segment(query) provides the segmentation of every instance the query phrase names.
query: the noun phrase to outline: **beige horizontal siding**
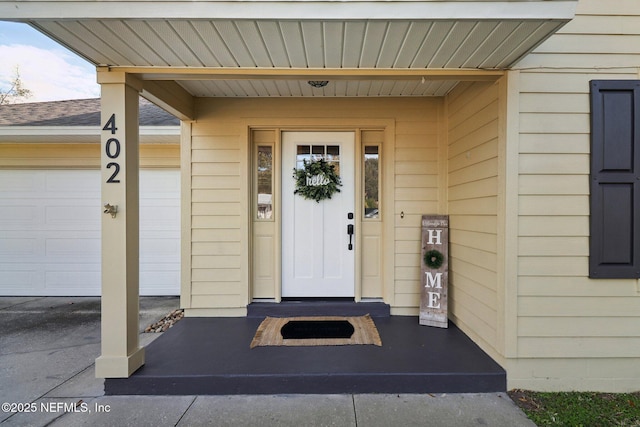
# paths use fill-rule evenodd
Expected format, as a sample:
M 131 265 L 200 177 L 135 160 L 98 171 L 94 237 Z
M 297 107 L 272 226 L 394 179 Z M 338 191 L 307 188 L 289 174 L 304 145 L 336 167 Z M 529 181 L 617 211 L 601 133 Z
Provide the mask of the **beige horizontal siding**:
M 450 316 L 456 324 L 472 336 L 495 349 L 497 343 L 498 325 L 498 298 L 497 291 L 498 271 L 497 225 L 498 211 L 498 160 L 499 140 L 498 85 L 491 83 L 462 83 L 447 97 L 448 115 L 448 205 L 450 219 L 450 286 L 449 302 Z
M 96 169 L 100 168 L 100 155 L 101 145 L 97 143 L 69 143 L 63 144 L 41 143 L 0 143 L 0 168 L 59 168 Z M 178 144 L 141 144 L 140 149 L 140 167 L 145 168 L 180 168 L 180 149 Z
M 392 208 L 382 220 L 391 225 L 391 236 L 395 235 L 395 242 L 385 242 L 381 250 L 390 245 L 393 260 L 386 265 L 363 268 L 362 292 L 365 297 L 386 297 L 394 308 L 408 309 L 417 314 L 420 289 L 420 218 L 423 213 L 439 213 L 439 146 L 443 100 L 439 98 L 381 99 L 342 98 L 338 99 L 203 99 L 198 101 L 198 119 L 192 124 L 188 163 L 190 174 L 191 246 L 186 247 L 191 264 L 191 308 L 243 308 L 249 301 L 248 223 L 249 219 L 247 172 L 249 160 L 247 126 L 268 129 L 302 128 L 312 130 L 343 129 L 360 129 L 364 142 L 382 142 L 382 162 L 388 156 L 395 159 L 391 169 L 381 171 L 386 190 L 390 181 L 393 192 L 383 192 L 383 211 L 387 205 Z M 390 140 L 381 141 L 381 124 L 371 125 L 376 119 L 380 123 L 391 123 L 395 131 Z M 382 238 L 380 226 L 374 227 L 373 222 L 362 225 L 377 239 Z M 272 297 L 274 292 L 266 288 L 257 290 L 261 297 Z M 254 132 L 255 139 L 274 131 Z M 379 257 L 381 253 L 367 252 L 364 257 Z M 380 273 L 391 280 L 380 280 Z M 272 134 L 264 142 L 272 142 Z
M 510 360 L 508 366 L 508 382 L 517 388 L 526 387 L 537 390 L 545 391 L 568 390 L 584 391 L 603 390 L 615 390 L 628 392 L 637 391 L 637 386 L 640 381 L 640 373 L 637 369 L 637 358 L 630 358 L 603 357 L 599 358 L 552 358 L 518 359 Z M 590 373 L 589 377 L 584 375 Z
M 564 337 L 568 335 L 574 337 L 585 337 L 589 338 L 600 337 L 624 337 L 635 334 L 635 325 L 622 316 L 606 316 L 602 315 L 596 316 L 591 315 L 585 317 L 579 322 L 564 322 L 564 316 L 550 316 L 540 321 L 529 318 L 520 319 L 519 328 L 519 334 L 523 337 L 538 337 L 540 333 L 540 326 L 541 322 L 546 328 L 545 337 Z
M 639 62 L 640 28 L 639 22 L 640 8 L 638 2 L 631 0 L 618 0 L 609 2 L 597 0 L 579 0 L 575 19 L 517 64 L 518 68 L 556 67 L 570 69 L 582 68 L 587 69 L 619 69 L 627 67 L 636 68 Z
M 243 249 L 242 209 L 241 146 L 238 130 L 235 135 L 230 135 L 232 127 L 223 122 L 218 126 L 212 126 L 206 121 L 191 126 L 190 154 L 191 184 L 190 192 L 191 206 L 191 217 L 190 222 L 192 243 L 190 256 L 191 282 L 190 308 L 233 307 L 241 307 L 246 304 L 246 298 L 242 286 L 244 279 L 243 273 L 245 262 L 242 257 Z
M 586 294 L 592 297 L 625 297 L 633 293 L 638 288 L 638 281 L 634 279 L 613 279 L 597 281 L 586 281 L 580 276 L 564 277 L 555 275 L 550 277 L 538 276 L 525 276 L 520 278 L 519 283 L 520 287 L 519 296 L 543 296 L 553 295 L 557 297 L 580 297 Z
M 422 110 L 399 111 L 396 116 L 395 179 L 395 219 L 396 241 L 395 268 L 395 288 L 394 307 L 417 309 L 420 303 L 420 265 L 421 215 L 438 213 L 438 190 L 439 132 L 442 125 L 439 121 L 442 99 L 435 98 L 422 100 L 424 106 Z
M 589 81 L 593 79 L 637 79 L 640 60 L 640 2 L 629 0 L 606 2 L 595 0 L 579 0 L 576 18 L 517 65 L 520 70 L 519 122 L 518 279 L 518 360 L 510 361 L 513 367 L 509 372 L 509 387 L 530 387 L 540 389 L 582 389 L 618 391 L 629 390 L 630 381 L 638 382 L 640 370 L 624 370 L 631 360 L 640 363 L 640 290 L 637 280 L 592 280 L 588 278 L 589 232 L 590 115 Z

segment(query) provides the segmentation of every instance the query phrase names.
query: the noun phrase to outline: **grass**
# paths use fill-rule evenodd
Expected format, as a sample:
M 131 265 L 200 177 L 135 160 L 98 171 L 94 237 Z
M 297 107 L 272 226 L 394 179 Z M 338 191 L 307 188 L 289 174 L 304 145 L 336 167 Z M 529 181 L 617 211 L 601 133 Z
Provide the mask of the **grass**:
M 513 390 L 508 393 L 512 399 L 538 427 L 554 426 L 583 427 L 640 427 L 640 392 L 623 394 L 587 392 L 535 392 L 524 390 Z

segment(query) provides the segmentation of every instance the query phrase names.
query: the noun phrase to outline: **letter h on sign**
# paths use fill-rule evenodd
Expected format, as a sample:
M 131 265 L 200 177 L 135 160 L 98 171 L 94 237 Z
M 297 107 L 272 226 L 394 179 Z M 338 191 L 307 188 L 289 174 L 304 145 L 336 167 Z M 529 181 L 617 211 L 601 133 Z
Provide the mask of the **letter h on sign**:
M 441 245 L 441 241 L 442 229 L 429 229 L 427 230 L 428 234 L 428 242 L 426 243 L 430 244 Z

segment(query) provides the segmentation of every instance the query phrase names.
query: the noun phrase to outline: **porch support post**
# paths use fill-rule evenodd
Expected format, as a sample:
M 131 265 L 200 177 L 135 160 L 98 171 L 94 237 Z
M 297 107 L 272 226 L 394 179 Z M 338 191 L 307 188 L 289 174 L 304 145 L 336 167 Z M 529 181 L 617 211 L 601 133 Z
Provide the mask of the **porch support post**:
M 102 90 L 101 121 L 101 153 L 102 227 L 102 281 L 101 356 L 96 359 L 96 378 L 120 378 L 127 377 L 144 364 L 144 351 L 139 344 L 139 155 L 139 93 L 142 89 L 141 82 L 130 75 L 120 72 L 98 72 L 98 79 Z

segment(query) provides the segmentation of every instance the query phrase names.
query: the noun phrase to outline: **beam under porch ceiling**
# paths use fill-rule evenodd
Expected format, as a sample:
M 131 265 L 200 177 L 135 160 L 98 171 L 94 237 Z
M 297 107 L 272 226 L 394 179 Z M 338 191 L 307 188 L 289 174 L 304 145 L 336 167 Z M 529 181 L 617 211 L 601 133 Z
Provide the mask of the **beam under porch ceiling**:
M 117 79 L 122 75 L 128 76 L 128 80 L 137 82 L 140 95 L 182 120 L 193 120 L 195 116 L 194 107 L 194 97 L 190 94 L 174 81 L 159 81 L 143 79 L 139 73 L 135 72 L 136 67 L 127 67 L 127 69 L 113 67 L 97 66 L 98 82 L 103 83 L 109 82 L 113 78 Z
M 258 79 L 279 80 L 416 80 L 424 79 L 428 81 L 441 80 L 476 81 L 494 81 L 506 74 L 504 70 L 452 69 L 403 69 L 361 68 L 245 68 L 193 67 L 141 67 L 113 66 L 107 68 L 111 71 L 118 71 L 137 75 L 142 80 L 146 81 L 155 80 L 252 80 Z
M 177 81 L 200 80 L 321 80 L 411 80 L 436 81 L 445 80 L 470 81 L 495 81 L 505 74 L 505 70 L 449 69 L 385 69 L 375 68 L 365 69 L 361 68 L 353 69 L 338 68 L 334 69 L 292 68 L 224 68 L 202 67 L 164 67 L 98 66 L 99 80 L 109 80 L 109 75 L 123 74 L 139 81 L 142 88 L 140 94 L 145 98 L 184 121 L 193 120 L 195 116 L 194 105 L 194 97 L 178 84 Z
M 194 97 L 174 81 L 154 81 L 146 80 L 143 84 L 142 96 L 180 119 L 180 120 L 189 121 L 195 119 Z

